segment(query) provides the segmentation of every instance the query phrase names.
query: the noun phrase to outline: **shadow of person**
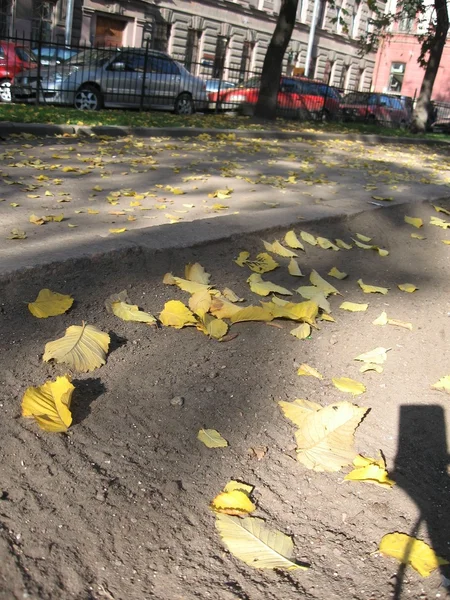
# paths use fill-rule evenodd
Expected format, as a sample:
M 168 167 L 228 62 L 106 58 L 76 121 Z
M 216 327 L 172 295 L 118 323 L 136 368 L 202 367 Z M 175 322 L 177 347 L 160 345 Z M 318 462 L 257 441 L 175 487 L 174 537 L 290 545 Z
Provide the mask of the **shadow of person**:
M 73 380 L 72 382 L 75 387 L 72 397 L 71 404 L 71 409 L 73 424 L 81 423 L 90 413 L 91 404 L 101 395 L 107 390 L 99 378 L 91 378 L 84 380 Z
M 404 490 L 416 504 L 420 512 L 417 520 L 409 532 L 403 532 L 415 537 L 423 537 L 425 525 L 433 549 L 438 556 L 450 560 L 450 478 L 447 470 L 449 464 L 444 409 L 438 405 L 402 405 L 400 408 L 399 439 L 394 471 L 392 474 L 398 486 Z M 393 599 L 400 600 L 406 565 L 402 564 L 397 572 Z M 450 565 L 440 566 L 441 573 L 445 578 L 450 579 Z

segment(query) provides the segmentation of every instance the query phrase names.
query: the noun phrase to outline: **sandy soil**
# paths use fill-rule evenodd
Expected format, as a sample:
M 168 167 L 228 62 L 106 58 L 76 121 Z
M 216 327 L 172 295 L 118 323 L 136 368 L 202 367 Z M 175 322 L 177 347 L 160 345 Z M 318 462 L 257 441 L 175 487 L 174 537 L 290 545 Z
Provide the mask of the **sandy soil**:
M 448 396 L 429 387 L 441 377 L 449 374 L 450 248 L 440 240 L 450 238 L 447 232 L 427 224 L 434 209 L 427 204 L 382 209 L 344 221 L 325 221 L 303 225 L 308 232 L 348 240 L 356 231 L 373 237 L 375 242 L 391 251 L 387 258 L 360 249 L 336 252 L 309 247 L 298 260 L 307 276 L 313 267 L 324 276 L 333 265 L 349 273 L 349 278 L 335 284 L 347 300 L 370 302 L 367 313 L 348 313 L 338 308 L 342 298 L 330 298 L 336 323 L 322 323 L 309 340 L 299 341 L 289 334 L 293 324 L 279 321 L 280 328 L 257 323 L 244 323 L 231 327 L 237 338 L 222 344 L 191 328 L 176 330 L 123 322 L 105 312 L 104 299 L 126 287 L 132 302 L 157 315 L 167 299 L 187 299 L 185 292 L 161 284 L 167 270 L 182 276 L 185 263 L 199 260 L 212 275 L 213 284 L 230 287 L 249 301 L 258 302 L 245 283 L 249 273 L 232 262 L 239 250 L 262 251 L 262 241 L 258 236 L 176 252 L 148 253 L 138 250 L 34 270 L 2 283 L 0 295 L 1 350 L 0 393 L 0 599 L 89 600 L 298 599 L 336 600 L 429 599 L 447 596 L 439 571 L 427 579 L 376 552 L 381 536 L 398 530 L 427 540 L 440 555 L 450 559 L 448 440 L 449 417 Z M 368 391 L 354 401 L 371 409 L 355 434 L 357 451 L 373 457 L 381 449 L 396 485 L 391 491 L 368 484 L 342 481 L 346 471 L 328 474 L 309 471 L 295 460 L 294 428 L 283 416 L 276 402 L 303 397 L 324 404 L 350 398 L 332 386 L 332 376 L 349 376 L 364 382 Z M 64 367 L 41 362 L 44 345 L 84 319 L 112 335 L 112 347 L 105 366 L 87 375 L 74 374 L 73 423 L 67 434 L 48 434 L 20 416 L 20 402 L 25 389 L 67 371 Z M 217 534 L 209 503 L 231 477 L 255 485 L 256 512 L 274 527 L 294 537 L 296 560 L 310 563 L 310 570 L 282 573 L 253 570 L 227 552 Z M 75 296 L 76 302 L 67 315 L 43 320 L 33 318 L 26 306 L 43 286 Z M 354 356 L 379 346 L 391 347 L 383 374 L 360 372 Z M 195 438 L 200 427 L 217 428 L 231 444 L 228 448 L 209 450 Z M 413 331 L 371 324 L 384 309 L 390 317 L 413 323 Z M 424 218 L 424 242 L 410 237 L 416 230 L 403 222 L 404 213 Z M 355 282 L 361 277 L 367 283 L 390 287 L 387 296 L 363 294 Z M 324 381 L 297 376 L 296 367 L 305 361 L 323 373 Z M 281 268 L 265 277 L 292 288 L 300 285 Z M 411 295 L 398 290 L 396 284 L 412 282 L 420 289 Z M 254 446 L 267 446 L 268 453 L 259 461 L 248 451 Z M 183 407 L 170 404 L 175 395 L 184 397 Z M 285 232 L 272 232 L 270 242 Z

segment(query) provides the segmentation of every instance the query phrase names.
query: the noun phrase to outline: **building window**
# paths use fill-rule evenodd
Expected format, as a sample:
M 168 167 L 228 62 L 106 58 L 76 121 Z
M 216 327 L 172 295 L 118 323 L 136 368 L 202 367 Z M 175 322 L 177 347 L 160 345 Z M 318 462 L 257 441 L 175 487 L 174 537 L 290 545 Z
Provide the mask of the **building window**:
M 323 77 L 323 82 L 328 84 L 331 79 L 331 73 L 333 65 L 331 61 L 328 59 L 325 64 L 324 72 Z
M 340 6 L 336 5 L 336 33 L 338 34 L 342 34 L 346 29 L 346 25 L 344 20 L 344 16 L 346 13 L 345 4 L 345 0 L 343 0 L 341 5 Z
M 54 4 L 48 1 L 36 0 L 33 3 L 32 29 L 31 36 L 33 40 L 51 41 Z
M 405 16 L 400 19 L 398 28 L 400 32 L 407 33 L 411 33 L 413 28 L 414 22 L 414 17 L 410 16 L 407 13 Z
M 196 72 L 196 67 L 199 60 L 199 51 L 202 32 L 191 28 L 188 31 L 186 46 L 185 65 L 186 69 L 194 73 Z
M 317 26 L 320 28 L 325 28 L 326 14 L 327 4 L 327 0 L 321 0 L 317 19 Z
M 351 21 L 350 35 L 354 39 L 358 37 L 360 22 L 361 13 L 361 9 L 362 5 L 360 0 L 356 0 L 353 6 Z
M 388 86 L 388 91 L 394 93 L 400 93 L 402 88 L 405 71 L 405 63 L 393 62 L 391 66 L 389 81 Z
M 249 77 L 249 72 L 251 67 L 252 55 L 254 46 L 252 42 L 244 41 L 240 65 L 239 72 L 239 82 L 241 82 Z
M 155 27 L 153 41 L 153 48 L 156 50 L 166 52 L 168 51 L 172 28 L 172 24 L 164 22 L 165 23 L 157 23 Z
M 213 67 L 213 78 L 222 79 L 225 66 L 226 55 L 229 39 L 224 36 L 218 36 L 217 40 L 215 53 Z
M 64 22 L 66 18 L 67 8 L 67 0 L 59 0 L 56 5 L 57 17 L 58 22 Z

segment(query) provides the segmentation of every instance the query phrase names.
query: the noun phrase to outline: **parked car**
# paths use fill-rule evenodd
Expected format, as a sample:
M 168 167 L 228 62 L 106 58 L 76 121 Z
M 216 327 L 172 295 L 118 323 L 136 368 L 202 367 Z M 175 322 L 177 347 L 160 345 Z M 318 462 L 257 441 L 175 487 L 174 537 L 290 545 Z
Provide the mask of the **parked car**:
M 25 45 L 8 41 L 0 41 L 0 100 L 4 102 L 11 102 L 11 82 L 16 74 L 24 70 L 34 69 L 36 66 L 36 59 L 31 51 Z
M 65 46 L 55 45 L 48 45 L 44 46 L 41 46 L 39 55 L 39 47 L 32 48 L 32 51 L 37 59 L 40 55 L 40 61 L 42 65 L 60 64 L 74 56 L 78 53 L 78 50 Z
M 208 96 L 208 98 L 211 103 L 215 103 L 217 101 L 219 93 L 236 87 L 236 84 L 231 82 L 219 79 L 210 79 L 206 81 L 206 89 Z
M 397 124 L 401 127 L 405 127 L 410 123 L 411 115 L 410 109 L 404 101 L 400 98 L 378 93 L 356 92 L 352 92 L 343 97 L 341 104 L 342 117 L 346 121 L 366 121 L 374 123 L 388 124 Z
M 39 90 L 37 90 L 37 71 L 17 76 L 12 86 L 13 98 L 21 102 L 34 102 L 37 92 L 42 103 L 72 105 L 79 110 L 97 110 L 103 107 L 139 107 L 143 96 L 143 107 L 160 109 L 173 110 L 178 114 L 191 114 L 197 109 L 206 109 L 208 104 L 205 82 L 199 78 L 192 75 L 180 64 L 163 52 L 151 51 L 147 54 L 145 50 L 137 48 L 89 49 L 79 53 L 53 69 L 45 69 L 41 76 Z
M 340 96 L 334 89 L 325 84 L 304 78 L 282 76 L 280 84 L 277 101 L 277 111 L 281 116 L 295 117 L 303 119 L 308 118 L 328 120 L 337 117 L 339 113 L 339 104 Z M 220 107 L 225 110 L 241 110 L 245 112 L 251 112 L 258 99 L 261 80 L 260 77 L 255 77 L 233 89 L 220 93 Z

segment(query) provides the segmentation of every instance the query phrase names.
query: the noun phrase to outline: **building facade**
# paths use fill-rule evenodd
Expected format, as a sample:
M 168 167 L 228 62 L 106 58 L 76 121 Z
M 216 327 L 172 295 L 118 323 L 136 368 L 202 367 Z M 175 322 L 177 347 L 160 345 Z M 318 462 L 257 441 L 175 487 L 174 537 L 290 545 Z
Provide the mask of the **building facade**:
M 182 62 L 196 75 L 240 81 L 250 72 L 260 71 L 275 26 L 281 0 L 74 0 L 71 39 L 73 44 L 132 46 L 146 46 L 166 51 Z M 290 74 L 302 74 L 305 64 L 315 1 L 317 20 L 308 76 L 327 81 L 337 87 L 364 90 L 371 89 L 375 63 L 375 53 L 361 58 L 358 53 L 358 39 L 370 26 L 370 12 L 365 0 L 339 0 L 332 5 L 326 0 L 299 0 L 296 26 L 285 58 L 284 71 Z M 40 36 L 47 41 L 64 42 L 67 7 L 70 0 L 0 0 L 1 21 L 3 29 L 0 35 L 17 35 L 36 39 Z

